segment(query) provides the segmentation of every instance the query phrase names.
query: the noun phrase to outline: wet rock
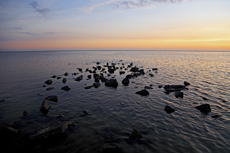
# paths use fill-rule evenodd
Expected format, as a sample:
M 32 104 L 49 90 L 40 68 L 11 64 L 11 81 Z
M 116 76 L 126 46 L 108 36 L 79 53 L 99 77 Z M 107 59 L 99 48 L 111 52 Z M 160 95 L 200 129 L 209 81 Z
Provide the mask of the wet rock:
M 209 100 L 205 97 L 202 97 L 203 100 Z
M 101 64 L 99 63 L 101 62 L 96 62 L 97 65 Z
M 82 72 L 82 68 L 76 68 L 80 71 L 78 72 Z
M 27 116 L 29 113 L 26 111 L 24 111 L 23 114 L 23 116 Z
M 5 102 L 5 99 L 1 99 L 0 102 Z
M 95 82 L 94 84 L 93 82 L 93 86 L 96 88 L 97 88 L 101 85 L 100 84 L 99 82 Z
M 58 97 L 56 95 L 52 95 L 45 98 L 45 99 L 50 101 L 57 102 L 58 102 Z
M 92 79 L 90 78 L 93 76 L 89 75 L 87 77 L 88 79 Z
M 48 138 L 53 138 L 58 135 L 60 135 L 64 133 L 68 127 L 68 123 L 66 122 L 58 122 L 50 124 L 47 127 L 43 127 L 39 130 L 34 133 L 35 134 L 30 135 L 30 140 L 44 140 Z
M 56 75 L 54 75 L 50 78 L 56 78 Z
M 40 111 L 45 115 L 47 115 L 49 110 L 51 107 L 46 101 L 43 101 L 42 106 L 41 104 Z
M 43 87 L 46 87 L 46 85 L 43 85 Z
M 158 68 L 154 68 L 151 70 L 155 71 L 159 69 Z
M 134 77 L 132 74 L 130 74 L 125 77 L 129 79 L 130 79 Z
M 55 88 L 53 87 L 49 87 L 45 89 L 48 91 L 49 91 Z
M 68 81 L 67 80 L 66 78 L 63 78 L 62 81 L 64 84 Z
M 177 98 L 181 97 L 179 98 L 183 98 L 183 94 L 184 96 L 183 92 L 179 91 L 178 91 L 176 92 L 175 93 L 175 97 Z
M 138 71 L 140 74 L 144 75 L 145 74 L 144 69 L 142 69 Z
M 100 80 L 103 82 L 107 81 L 108 79 L 102 76 L 100 76 Z
M 82 74 L 81 76 L 78 77 L 74 80 L 77 81 L 78 81 L 78 82 L 82 80 L 83 78 Z
M 128 78 L 124 78 L 122 81 L 123 86 L 124 85 L 128 85 L 130 82 Z
M 149 75 L 150 77 L 154 77 L 154 75 L 150 73 Z
M 222 115 L 213 115 L 212 118 L 218 118 Z
M 176 112 L 175 111 L 175 110 L 169 106 L 165 106 L 164 110 L 168 113 Z
M 164 85 L 159 85 L 158 88 L 162 88 L 163 86 Z
M 183 85 L 165 85 L 164 88 L 166 91 L 171 91 L 171 92 L 175 91 L 179 91 L 185 89 L 185 86 Z
M 125 71 L 120 71 L 120 73 L 119 71 L 120 75 L 125 74 Z
M 135 93 L 138 94 L 142 96 L 146 96 L 149 95 L 149 92 L 145 89 L 142 90 Z
M 66 72 L 63 74 L 66 76 L 68 76 L 68 73 Z
M 45 80 L 45 84 L 49 85 L 52 84 L 52 80 L 50 79 L 46 81 Z
M 89 110 L 83 110 L 83 112 L 86 116 L 87 115 L 89 114 Z
M 145 86 L 144 89 L 153 89 L 153 88 L 149 86 Z
M 137 67 L 133 67 L 129 70 L 133 72 L 138 72 L 139 70 L 139 68 Z
M 118 83 L 116 79 L 109 79 L 111 80 L 106 80 L 105 82 L 105 86 L 111 87 L 115 87 L 115 89 L 118 85 Z
M 108 69 L 109 74 L 110 73 L 114 73 L 115 69 Z
M 222 100 L 222 102 L 226 103 L 227 101 L 226 100 Z
M 65 86 L 60 89 L 67 91 L 71 90 L 72 89 L 67 86 Z
M 191 85 L 190 84 L 189 82 L 185 81 L 184 80 L 184 85 L 187 86 Z
M 210 112 L 211 112 L 211 108 L 209 104 L 203 104 L 199 106 L 194 107 L 197 109 L 201 111 L 202 113 L 207 114 Z
M 91 84 L 90 86 L 86 86 L 85 89 L 89 89 L 93 87 Z
M 142 138 L 143 137 L 140 132 L 139 132 L 135 129 L 134 128 L 132 132 L 129 137 L 129 138 L 134 139 Z
M 100 70 L 101 70 L 102 67 L 101 66 L 97 66 L 97 69 Z
M 58 80 L 62 78 L 61 77 L 57 77 Z

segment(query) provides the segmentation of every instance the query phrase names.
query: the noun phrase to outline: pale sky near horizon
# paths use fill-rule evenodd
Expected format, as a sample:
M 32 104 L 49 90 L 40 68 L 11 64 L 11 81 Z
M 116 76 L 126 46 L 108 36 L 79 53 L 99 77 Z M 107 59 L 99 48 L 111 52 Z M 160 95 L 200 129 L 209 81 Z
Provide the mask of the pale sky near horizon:
M 38 0 L 34 1 L 28 0 L 0 0 L 0 50 L 25 50 L 54 49 L 189 49 L 222 50 L 230 50 L 230 0 L 64 0 Z

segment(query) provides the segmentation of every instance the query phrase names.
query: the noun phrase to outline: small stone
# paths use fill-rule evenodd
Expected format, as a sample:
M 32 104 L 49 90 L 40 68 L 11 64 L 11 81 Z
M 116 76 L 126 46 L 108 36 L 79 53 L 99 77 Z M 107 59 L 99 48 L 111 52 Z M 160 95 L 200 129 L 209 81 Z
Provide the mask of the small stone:
M 62 81 L 64 84 L 68 81 L 67 80 L 66 78 L 63 78 Z
M 23 114 L 23 116 L 27 116 L 29 113 L 26 111 L 24 111 Z
M 89 78 L 87 79 L 91 79 L 92 76 L 90 75 L 86 76 Z
M 72 89 L 67 86 L 65 86 L 60 89 L 67 91 L 71 90 Z
M 153 89 L 153 88 L 149 86 L 145 86 L 144 89 Z
M 158 88 L 162 88 L 163 86 L 164 85 L 159 85 Z
M 56 102 L 58 101 L 58 97 L 54 95 L 50 96 L 49 96 L 44 99 L 51 101 Z
M 5 102 L 5 99 L 1 99 L 0 102 Z
M 49 87 L 45 89 L 48 91 L 49 91 L 55 88 L 53 87 Z
M 175 110 L 169 106 L 165 106 L 164 110 L 168 113 L 176 112 L 175 111 Z
M 183 98 L 183 94 L 184 96 L 183 92 L 179 91 L 178 91 L 176 92 L 175 93 L 175 97 L 177 98 L 181 97 L 179 98 Z
M 127 85 L 131 82 L 129 80 L 128 78 L 124 78 L 122 81 L 122 84 Z
M 92 85 L 90 86 L 86 86 L 85 89 L 89 89 L 93 87 Z
M 46 101 L 43 101 L 42 106 L 41 104 L 40 111 L 45 115 L 47 115 L 49 110 L 51 107 Z
M 120 71 L 120 73 L 119 71 L 120 75 L 125 74 L 125 71 Z
M 191 85 L 190 84 L 189 82 L 185 81 L 184 80 L 184 85 L 187 86 Z
M 43 85 L 43 87 L 46 87 L 46 85 Z
M 203 100 L 209 100 L 205 97 L 202 97 Z
M 58 80 L 62 78 L 61 77 L 57 77 Z
M 52 80 L 50 79 L 46 81 L 45 80 L 45 84 L 49 85 L 52 84 Z
M 86 116 L 87 115 L 89 114 L 89 110 L 83 110 L 83 112 Z
M 56 75 L 54 75 L 50 78 L 56 78 Z
M 159 69 L 158 68 L 154 68 L 151 70 L 155 71 Z
M 149 74 L 150 77 L 154 77 L 154 75 L 153 74 Z
M 210 112 L 211 112 L 211 108 L 209 104 L 203 104 L 199 106 L 194 107 L 199 110 L 203 113 L 206 114 Z
M 101 85 L 100 84 L 99 82 L 95 82 L 94 84 L 93 82 L 93 86 L 96 88 L 97 88 Z
M 66 76 L 68 76 L 68 73 L 66 72 L 63 74 Z
M 138 94 L 142 96 L 146 96 L 149 95 L 149 92 L 145 89 L 142 90 L 135 93 Z
M 118 83 L 116 79 L 109 79 L 111 80 L 106 80 L 105 82 L 105 86 L 111 87 L 115 87 L 115 89 L 118 85 Z
M 212 118 L 218 118 L 222 115 L 213 115 Z
M 82 75 L 78 77 L 74 80 L 76 81 L 80 81 L 84 78 L 83 77 Z
M 135 129 L 134 128 L 132 132 L 129 137 L 129 138 L 134 139 L 138 138 L 142 138 L 143 137 L 140 132 L 139 132 Z

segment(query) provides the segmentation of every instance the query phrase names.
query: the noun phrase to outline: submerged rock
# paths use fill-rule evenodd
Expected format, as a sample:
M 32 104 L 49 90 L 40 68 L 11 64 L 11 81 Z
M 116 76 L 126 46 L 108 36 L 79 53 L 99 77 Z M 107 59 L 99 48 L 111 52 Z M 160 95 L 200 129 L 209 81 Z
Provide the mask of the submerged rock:
M 65 84 L 67 81 L 67 79 L 65 78 L 63 78 L 62 82 Z
M 24 111 L 23 114 L 23 116 L 27 116 L 29 113 L 26 111 Z
M 197 109 L 201 111 L 202 113 L 207 114 L 210 112 L 211 112 L 211 108 L 209 104 L 203 104 L 199 106 L 194 107 Z
M 51 107 L 46 101 L 43 101 L 42 106 L 41 104 L 40 111 L 45 115 L 47 115 L 49 110 Z
M 139 132 L 135 129 L 134 128 L 132 132 L 129 137 L 129 138 L 133 139 L 142 138 L 143 137 L 140 132 Z
M 213 115 L 212 118 L 218 118 L 222 115 Z
M 122 80 L 122 84 L 127 85 L 130 83 L 129 79 L 127 77 Z
M 169 106 L 165 106 L 164 110 L 168 113 L 176 112 L 175 111 L 175 110 Z
M 72 89 L 67 86 L 65 86 L 60 89 L 67 91 L 71 90 Z
M 177 98 L 181 97 L 179 98 L 183 98 L 183 94 L 184 96 L 183 92 L 179 91 L 178 91 L 176 92 L 175 93 L 175 97 Z
M 45 98 L 45 99 L 50 101 L 57 102 L 58 101 L 58 97 L 56 95 L 52 95 Z
M 48 91 L 49 91 L 55 88 L 53 87 L 49 87 L 45 89 Z
M 143 96 L 145 96 L 149 95 L 149 92 L 145 89 L 142 90 L 135 93 L 141 95 Z
M 93 87 L 91 84 L 90 86 L 86 86 L 85 89 L 89 89 Z
M 184 80 L 184 85 L 187 86 L 191 85 L 190 84 L 189 82 L 185 81 Z
M 87 77 L 88 79 L 92 79 L 90 78 L 93 76 L 89 75 Z
M 48 85 L 52 84 L 52 80 L 50 79 L 44 82 L 44 83 Z
M 76 81 L 80 81 L 84 78 L 83 77 L 82 75 L 78 77 L 74 80 Z
M 83 110 L 83 113 L 87 115 L 89 114 L 89 110 Z
M 94 84 L 93 82 L 93 86 L 96 88 L 97 88 L 101 85 L 100 84 L 99 82 L 95 82 Z
M 164 85 L 159 85 L 158 88 L 162 88 L 163 86 Z
M 57 77 L 58 80 L 62 78 L 61 77 Z
M 56 78 L 56 75 L 54 75 L 50 78 Z
M 171 91 L 171 92 L 175 91 L 179 91 L 185 89 L 185 86 L 183 85 L 165 85 L 164 88 L 166 91 Z
M 118 83 L 116 79 L 109 79 L 111 80 L 106 80 L 105 82 L 105 86 L 111 87 L 115 87 L 115 89 L 118 85 Z
M 153 88 L 149 86 L 145 86 L 144 89 L 153 89 Z

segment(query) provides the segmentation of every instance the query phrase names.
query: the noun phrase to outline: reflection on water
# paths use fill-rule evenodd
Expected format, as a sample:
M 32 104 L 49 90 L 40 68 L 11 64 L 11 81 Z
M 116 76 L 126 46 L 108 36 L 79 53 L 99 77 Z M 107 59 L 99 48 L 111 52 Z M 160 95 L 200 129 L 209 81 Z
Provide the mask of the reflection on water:
M 93 152 L 112 151 L 108 149 L 114 146 L 119 147 L 118 151 L 127 152 L 189 152 L 223 152 L 229 152 L 229 130 L 230 109 L 229 105 L 230 99 L 229 89 L 230 79 L 230 54 L 227 52 L 223 53 L 211 52 L 141 51 L 61 51 L 57 52 L 1 52 L 0 55 L 1 86 L 0 91 L 0 100 L 5 98 L 5 102 L 0 102 L 0 125 L 2 126 L 7 122 L 22 121 L 21 115 L 24 110 L 28 111 L 30 115 L 36 118 L 40 115 L 39 108 L 45 97 L 51 95 L 58 95 L 59 99 L 57 103 L 49 102 L 52 106 L 48 115 L 51 118 L 61 114 L 69 121 L 73 121 L 77 126 L 74 130 L 68 133 L 59 146 L 52 147 L 48 147 L 50 152 L 58 151 L 71 152 Z M 80 73 L 77 68 L 83 68 L 83 70 L 96 66 L 96 62 L 100 62 L 101 67 L 107 63 L 116 63 L 120 67 L 123 62 L 125 67 L 131 63 L 135 66 L 144 67 L 146 74 L 130 80 L 132 82 L 127 86 L 123 86 L 121 82 L 124 77 L 132 72 L 127 72 L 121 76 L 117 70 L 110 78 L 114 76 L 118 81 L 118 88 L 106 87 L 103 82 L 99 88 L 84 89 L 85 86 L 92 85 L 94 79 L 86 80 L 88 72 Z M 187 90 L 184 90 L 184 98 L 175 98 L 174 93 L 165 94 L 163 88 L 158 88 L 159 85 L 176 84 L 183 84 L 184 80 L 191 83 Z M 49 85 L 55 89 L 47 91 L 42 87 L 45 81 L 53 75 L 64 77 L 65 72 L 72 73 L 77 72 L 77 76 L 66 76 L 67 81 L 64 86 L 61 80 L 53 79 L 52 85 Z M 212 111 L 208 115 L 204 115 L 193 107 L 206 103 L 210 104 Z M 133 129 L 138 129 L 143 136 L 140 140 L 131 140 L 128 138 Z M 134 93 L 151 84 L 153 89 L 149 89 L 149 96 L 143 97 Z M 163 110 L 166 104 L 177 110 L 169 115 Z M 60 89 L 67 84 L 72 89 L 67 92 Z M 79 82 L 73 80 L 75 78 L 83 74 L 83 80 Z M 83 116 L 82 110 L 90 110 L 90 115 Z M 211 117 L 214 115 L 222 115 L 216 119 Z M 158 71 L 148 71 L 158 67 Z M 26 128 L 34 127 L 29 123 Z M 152 73 L 155 77 L 150 77 L 148 73 Z M 203 96 L 209 100 L 202 100 Z M 40 118 L 36 120 L 40 123 Z

